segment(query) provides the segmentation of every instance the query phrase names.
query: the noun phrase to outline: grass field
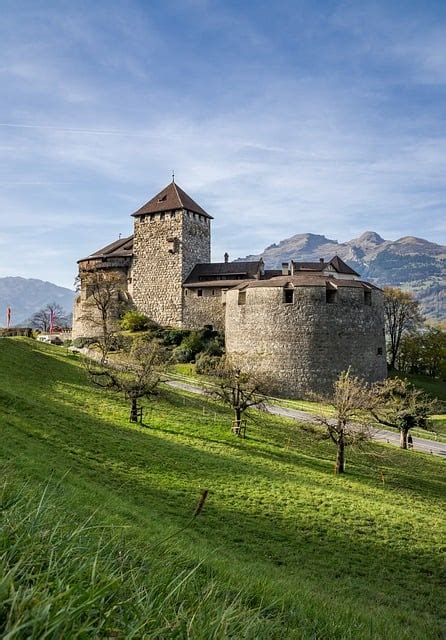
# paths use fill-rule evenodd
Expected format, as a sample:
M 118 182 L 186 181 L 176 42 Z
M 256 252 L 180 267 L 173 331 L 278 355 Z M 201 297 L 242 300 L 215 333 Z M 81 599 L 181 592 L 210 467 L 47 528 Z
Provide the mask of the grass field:
M 146 428 L 128 424 L 128 408 L 121 397 L 91 388 L 77 358 L 60 349 L 24 339 L 0 339 L 0 462 L 12 496 L 26 480 L 25 498 L 8 509 L 1 541 L 9 563 L 23 565 L 22 556 L 46 558 L 56 539 L 69 540 L 67 568 L 79 577 L 78 585 L 88 585 L 96 565 L 103 567 L 102 606 L 85 598 L 83 613 L 86 625 L 100 617 L 93 612 L 109 605 L 109 625 L 98 637 L 197 638 L 403 639 L 441 639 L 445 630 L 444 583 L 445 522 L 443 508 L 445 495 L 444 460 L 375 444 L 363 452 L 347 452 L 347 476 L 333 476 L 334 451 L 329 442 L 315 442 L 310 434 L 296 423 L 265 415 L 249 428 L 246 441 L 231 436 L 228 412 L 209 400 L 167 389 L 146 408 Z M 37 620 L 50 591 L 67 594 L 65 581 L 46 577 L 49 570 L 46 562 L 40 579 L 27 577 L 34 595 L 11 610 L 12 583 L 0 583 L 0 625 L 17 625 L 10 638 L 46 637 L 16 628 L 22 619 Z M 202 514 L 185 530 L 179 531 L 189 519 L 203 487 L 211 492 Z M 38 499 L 44 484 L 48 484 L 49 509 L 39 513 Z M 63 608 L 66 626 L 78 615 L 75 602 Z M 129 571 L 121 572 L 116 544 L 121 546 Z M 94 525 L 84 535 L 82 525 L 90 516 Z M 23 543 L 12 546 L 11 527 Z M 116 603 L 108 591 L 114 579 Z M 153 546 L 173 533 L 169 541 Z M 107 539 L 116 541 L 104 550 Z M 45 613 L 51 619 L 51 606 Z

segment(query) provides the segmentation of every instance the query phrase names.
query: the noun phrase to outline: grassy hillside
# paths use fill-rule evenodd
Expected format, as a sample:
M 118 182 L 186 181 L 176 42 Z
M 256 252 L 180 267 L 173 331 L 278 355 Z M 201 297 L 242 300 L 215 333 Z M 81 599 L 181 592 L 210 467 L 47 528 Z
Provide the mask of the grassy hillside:
M 130 608 L 135 619 L 148 624 L 131 637 L 196 638 L 214 637 L 363 639 L 441 638 L 445 623 L 441 556 L 444 551 L 444 460 L 374 444 L 364 453 L 349 453 L 346 477 L 333 477 L 334 451 L 328 442 L 314 442 L 309 433 L 294 423 L 267 415 L 249 429 L 246 442 L 230 435 L 227 412 L 208 400 L 165 389 L 146 411 L 148 428 L 128 424 L 128 409 L 122 398 L 90 387 L 76 356 L 67 356 L 64 350 L 22 339 L 0 339 L 0 454 L 3 474 L 15 486 L 27 479 L 28 491 L 46 481 L 57 505 L 55 521 L 60 517 L 76 526 L 94 513 L 94 521 L 118 531 L 124 550 L 131 549 L 130 563 L 147 568 L 136 572 L 128 603 L 114 609 L 114 637 L 130 637 L 123 622 Z M 160 585 L 177 584 L 198 562 L 202 563 L 175 593 L 175 597 L 148 617 L 138 602 L 142 591 L 158 602 L 161 595 L 151 591 L 156 572 L 166 566 L 171 574 Z M 202 488 L 211 490 L 203 512 L 193 524 L 153 551 L 150 547 L 182 527 L 192 513 Z M 5 588 L 0 589 L 0 624 L 8 601 Z M 215 611 L 228 622 L 205 628 Z M 244 629 L 239 623 L 243 618 L 250 622 Z M 18 633 L 13 638 L 32 636 Z

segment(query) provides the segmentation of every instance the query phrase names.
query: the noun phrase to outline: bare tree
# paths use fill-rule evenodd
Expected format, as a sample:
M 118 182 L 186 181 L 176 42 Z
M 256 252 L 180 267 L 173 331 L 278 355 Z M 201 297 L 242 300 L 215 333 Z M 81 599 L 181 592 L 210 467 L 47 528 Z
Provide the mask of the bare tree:
M 87 371 L 93 383 L 99 387 L 123 393 L 130 402 L 130 422 L 137 422 L 138 416 L 138 399 L 156 394 L 158 386 L 162 379 L 166 359 L 164 350 L 158 341 L 141 338 L 134 341 L 128 359 L 116 364 L 113 368 L 110 366 L 98 365 L 91 361 L 87 362 Z
M 317 421 L 326 428 L 326 436 L 336 445 L 336 459 L 335 470 L 336 474 L 345 474 L 345 448 L 363 442 L 371 438 L 371 433 L 367 423 L 367 411 L 370 407 L 372 402 L 371 390 L 363 380 L 358 377 L 351 375 L 350 369 L 341 373 L 333 386 L 333 393 L 328 397 L 318 397 L 317 399 L 332 408 L 332 415 L 322 415 L 316 416 Z
M 384 287 L 384 307 L 386 331 L 388 338 L 388 348 L 390 360 L 389 364 L 391 368 L 395 368 L 395 364 L 397 359 L 403 335 L 408 331 L 415 328 L 424 321 L 419 306 L 419 302 L 415 299 L 411 293 L 403 291 L 397 288 Z
M 126 305 L 121 278 L 116 274 L 96 270 L 82 274 L 82 283 L 86 290 L 88 305 L 88 309 L 80 318 L 97 328 L 98 333 L 96 342 L 101 354 L 101 363 L 104 364 L 106 360 L 114 341 L 115 336 L 118 329 L 117 321 L 125 309 Z
M 375 400 L 371 412 L 374 418 L 381 424 L 395 428 L 400 431 L 400 445 L 401 449 L 407 449 L 408 435 L 411 428 L 429 429 L 429 416 L 435 411 L 436 402 L 426 394 L 412 386 L 407 380 L 396 378 L 390 378 L 375 384 L 373 389 Z
M 210 396 L 222 401 L 226 406 L 230 407 L 233 413 L 233 420 L 232 429 L 235 434 L 240 437 L 245 437 L 247 411 L 253 407 L 260 408 L 264 408 L 266 396 L 266 387 L 265 383 L 260 381 L 252 372 L 246 371 L 230 364 L 227 360 L 223 359 L 220 366 L 214 370 L 213 375 L 214 376 L 213 385 L 207 392 Z
M 54 302 L 48 304 L 44 307 L 35 313 L 33 315 L 31 319 L 31 326 L 44 333 L 49 332 L 51 328 L 55 329 L 60 328 L 64 328 L 69 325 L 67 315 L 62 307 Z

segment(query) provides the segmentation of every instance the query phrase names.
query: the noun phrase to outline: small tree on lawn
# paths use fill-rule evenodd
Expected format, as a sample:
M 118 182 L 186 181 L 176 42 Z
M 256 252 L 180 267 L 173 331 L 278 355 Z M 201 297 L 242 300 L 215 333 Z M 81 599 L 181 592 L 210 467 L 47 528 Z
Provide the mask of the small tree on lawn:
M 99 366 L 90 361 L 87 366 L 88 373 L 93 383 L 101 388 L 108 389 L 123 393 L 130 402 L 130 422 L 137 422 L 138 412 L 138 399 L 156 394 L 165 366 L 165 351 L 156 340 L 139 339 L 134 341 L 127 360 L 122 361 L 113 368 L 109 366 Z
M 350 369 L 341 373 L 333 386 L 333 393 L 328 397 L 319 397 L 318 400 L 332 407 L 332 417 L 321 415 L 316 417 L 317 421 L 326 428 L 326 436 L 336 445 L 336 459 L 335 470 L 336 474 L 343 474 L 345 470 L 345 449 L 350 446 L 359 444 L 371 438 L 370 430 L 367 425 L 367 412 L 371 403 L 371 390 L 364 381 L 358 377 L 352 375 Z
M 217 367 L 212 374 L 214 376 L 213 385 L 208 391 L 209 395 L 221 401 L 233 411 L 233 422 L 232 429 L 235 434 L 240 437 L 244 437 L 245 433 L 242 427 L 243 419 L 246 418 L 248 410 L 253 407 L 262 408 L 266 398 L 266 385 L 262 382 L 251 372 L 239 368 L 231 364 L 226 360 L 222 358 L 220 366 Z
M 93 271 L 82 274 L 83 285 L 86 287 L 88 307 L 89 310 L 84 313 L 81 318 L 97 328 L 98 334 L 96 337 L 96 342 L 101 354 L 101 363 L 104 364 L 111 349 L 118 329 L 117 321 L 125 307 L 125 302 L 122 298 L 123 294 L 123 287 L 122 282 L 117 274 L 111 274 L 104 271 Z
M 390 378 L 382 382 L 375 384 L 374 389 L 375 400 L 371 412 L 373 416 L 380 424 L 398 429 L 400 433 L 400 447 L 406 450 L 409 431 L 413 428 L 429 429 L 429 417 L 435 410 L 435 401 L 427 395 L 414 387 L 406 380 L 395 378 Z

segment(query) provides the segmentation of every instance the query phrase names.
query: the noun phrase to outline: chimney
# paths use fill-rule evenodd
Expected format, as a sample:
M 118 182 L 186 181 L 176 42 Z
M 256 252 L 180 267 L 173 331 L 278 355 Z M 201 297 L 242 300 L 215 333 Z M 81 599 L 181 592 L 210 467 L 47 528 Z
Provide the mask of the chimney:
M 324 258 L 319 258 L 319 262 L 322 264 L 324 264 L 325 261 Z
M 289 263 L 282 263 L 282 275 L 289 275 L 288 264 Z
M 229 254 L 226 252 L 225 251 L 224 258 L 224 262 L 227 263 L 228 263 L 229 258 Z

